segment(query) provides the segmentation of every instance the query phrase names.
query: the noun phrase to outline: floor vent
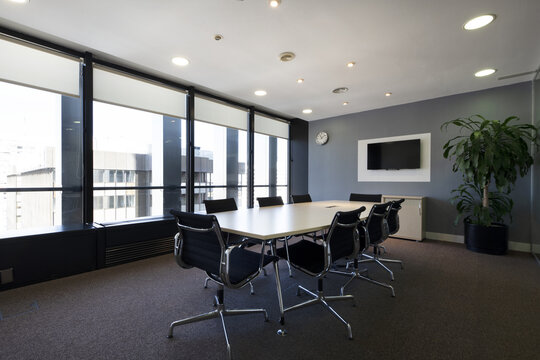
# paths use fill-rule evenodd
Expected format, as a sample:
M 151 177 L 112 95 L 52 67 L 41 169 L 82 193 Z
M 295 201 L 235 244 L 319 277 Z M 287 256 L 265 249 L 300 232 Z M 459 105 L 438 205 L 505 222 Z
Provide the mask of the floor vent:
M 174 245 L 174 237 L 169 237 L 167 238 L 155 239 L 146 241 L 142 241 L 125 245 L 107 248 L 105 252 L 105 266 L 109 266 L 146 258 L 172 252 Z

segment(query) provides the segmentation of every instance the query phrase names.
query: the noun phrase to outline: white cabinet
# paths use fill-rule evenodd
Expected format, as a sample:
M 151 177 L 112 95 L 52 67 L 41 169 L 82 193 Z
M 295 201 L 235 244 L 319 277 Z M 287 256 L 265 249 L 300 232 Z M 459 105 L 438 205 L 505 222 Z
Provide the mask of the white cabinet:
M 421 241 L 425 238 L 425 197 L 419 196 L 408 196 L 386 195 L 382 195 L 382 202 L 386 202 L 394 200 L 405 199 L 405 201 L 401 204 L 402 208 L 399 212 L 400 229 L 393 237 L 403 238 Z

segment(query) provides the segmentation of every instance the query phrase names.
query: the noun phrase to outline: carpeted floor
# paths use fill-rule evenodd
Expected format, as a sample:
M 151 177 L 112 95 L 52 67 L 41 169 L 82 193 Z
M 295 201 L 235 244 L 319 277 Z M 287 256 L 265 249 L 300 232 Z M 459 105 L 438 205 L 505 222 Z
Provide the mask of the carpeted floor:
M 224 292 L 228 308 L 263 307 L 269 311 L 270 321 L 265 323 L 261 314 L 226 318 L 234 359 L 491 359 L 540 359 L 540 268 L 530 254 L 512 253 L 506 256 L 493 256 L 468 252 L 463 245 L 433 241 L 415 242 L 389 238 L 385 244 L 390 257 L 404 260 L 405 270 L 394 265 L 396 298 L 392 298 L 388 290 L 357 279 L 347 290 L 356 297 L 356 308 L 348 302 L 334 303 L 334 308 L 352 324 L 354 340 L 348 340 L 345 327 L 321 306 L 309 307 L 286 314 L 287 337 L 278 337 L 275 332 L 280 328 L 274 274 L 270 265 L 267 277 L 261 276 L 254 281 L 256 295 L 249 295 L 249 288 Z M 0 359 L 226 359 L 225 343 L 219 319 L 176 327 L 173 340 L 166 338 L 169 322 L 211 310 L 215 284 L 203 289 L 205 274 L 197 269 L 185 270 L 176 266 L 172 254 L 8 291 L 0 292 Z M 296 297 L 296 282 L 314 290 L 317 281 L 296 271 L 293 279 L 286 276 L 285 263 L 280 263 L 284 300 L 287 307 L 308 297 Z M 328 274 L 325 284 L 328 293 L 336 294 L 346 278 Z M 371 266 L 369 275 L 380 280 L 389 281 L 387 273 Z

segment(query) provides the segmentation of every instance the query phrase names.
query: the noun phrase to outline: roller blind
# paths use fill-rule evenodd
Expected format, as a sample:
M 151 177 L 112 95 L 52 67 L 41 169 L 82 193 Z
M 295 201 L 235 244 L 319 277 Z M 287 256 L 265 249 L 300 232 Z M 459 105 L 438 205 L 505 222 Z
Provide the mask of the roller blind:
M 79 85 L 80 59 L 66 56 L 20 42 L 9 40 L 0 36 L 0 80 L 72 96 L 79 96 Z
M 271 136 L 289 139 L 289 124 L 285 122 L 281 121 L 268 117 L 256 114 L 255 116 L 254 129 L 255 132 Z
M 195 97 L 195 119 L 197 120 L 233 128 L 243 130 L 247 130 L 247 125 L 248 119 L 246 110 L 243 110 L 217 102 L 199 97 Z
M 186 118 L 185 92 L 176 90 L 132 77 L 98 66 L 94 66 L 93 72 L 94 94 L 94 99 L 108 103 L 171 116 L 175 117 Z

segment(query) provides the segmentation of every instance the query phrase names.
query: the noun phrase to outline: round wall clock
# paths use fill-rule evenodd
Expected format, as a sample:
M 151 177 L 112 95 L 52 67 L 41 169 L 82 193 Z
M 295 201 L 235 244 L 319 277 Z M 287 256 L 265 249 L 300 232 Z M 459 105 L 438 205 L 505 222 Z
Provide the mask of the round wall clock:
M 316 144 L 321 145 L 323 145 L 327 143 L 329 138 L 328 135 L 328 133 L 324 131 L 321 131 L 317 133 L 315 140 Z

